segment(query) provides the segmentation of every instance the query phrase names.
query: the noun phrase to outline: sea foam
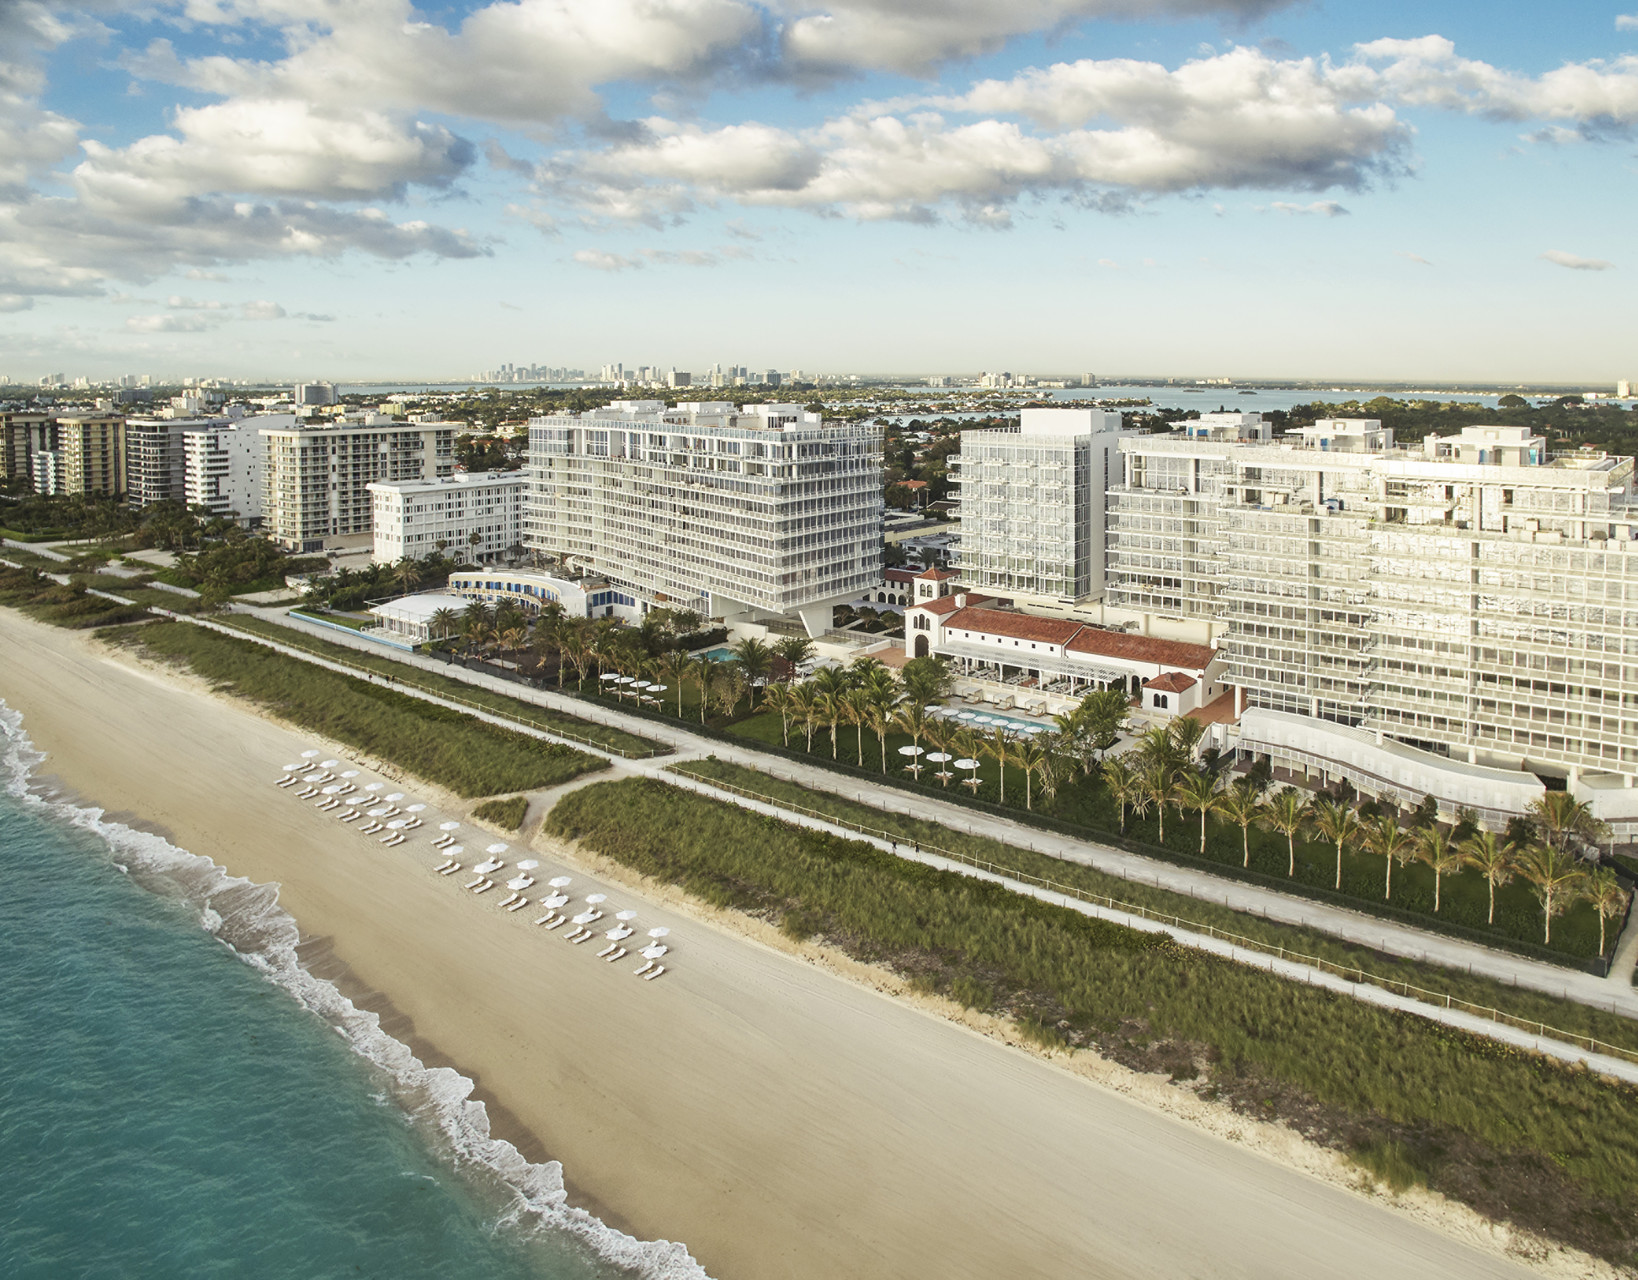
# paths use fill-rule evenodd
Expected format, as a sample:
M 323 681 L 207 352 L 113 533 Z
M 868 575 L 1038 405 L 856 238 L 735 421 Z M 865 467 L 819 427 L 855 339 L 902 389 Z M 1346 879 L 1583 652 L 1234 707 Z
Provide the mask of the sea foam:
M 75 805 L 32 783 L 32 773 L 45 758 L 26 735 L 21 714 L 0 700 L 0 774 L 7 792 L 25 803 L 41 806 L 55 818 L 98 835 L 108 848 L 113 863 L 145 888 L 189 902 L 203 928 L 346 1039 L 352 1049 L 386 1076 L 396 1103 L 418 1124 L 435 1150 L 443 1152 L 462 1173 L 510 1196 L 513 1208 L 500 1219 L 503 1226 L 522 1230 L 560 1232 L 579 1242 L 604 1263 L 648 1280 L 710 1280 L 682 1243 L 638 1240 L 605 1224 L 588 1212 L 568 1205 L 560 1162 L 531 1163 L 509 1142 L 492 1136 L 485 1104 L 471 1098 L 475 1083 L 452 1068 L 427 1068 L 407 1046 L 382 1030 L 377 1014 L 357 1008 L 332 982 L 313 976 L 298 960 L 298 923 L 279 903 L 278 887 L 232 876 L 209 858 L 175 846 L 162 837 L 104 817 L 102 809 Z

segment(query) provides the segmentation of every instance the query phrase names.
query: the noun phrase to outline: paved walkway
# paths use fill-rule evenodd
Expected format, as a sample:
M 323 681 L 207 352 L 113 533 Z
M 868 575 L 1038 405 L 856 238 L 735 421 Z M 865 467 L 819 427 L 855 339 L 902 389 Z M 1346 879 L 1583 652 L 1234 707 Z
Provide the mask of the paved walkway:
M 1353 943 L 1638 1017 L 1638 993 L 1617 964 L 1610 978 L 1601 978 L 1356 912 L 1132 854 L 1091 841 L 1060 835 L 942 801 L 936 794 L 911 793 L 691 733 L 681 722 L 658 722 L 549 691 L 534 689 L 423 656 L 393 651 L 387 656 L 519 699 L 666 743 L 677 753 L 663 762 L 668 765 L 711 755 L 819 790 L 850 797 L 881 809 L 911 815 L 1085 865 L 1128 880 L 1149 884 L 1278 922 L 1308 927 Z M 316 637 L 383 656 L 384 648 L 369 641 L 287 618 L 281 609 L 240 609 Z M 1620 947 L 1638 957 L 1638 932 L 1630 928 Z

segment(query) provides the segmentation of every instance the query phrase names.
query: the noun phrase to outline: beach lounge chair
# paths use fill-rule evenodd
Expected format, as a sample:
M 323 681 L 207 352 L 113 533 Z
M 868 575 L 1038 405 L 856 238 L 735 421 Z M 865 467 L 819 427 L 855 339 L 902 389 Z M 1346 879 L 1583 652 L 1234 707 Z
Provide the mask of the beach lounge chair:
M 463 887 L 465 890 L 474 890 L 485 881 L 485 877 L 481 874 Z
M 339 820 L 344 823 L 350 823 L 356 821 L 362 816 L 358 811 L 354 810 L 343 814 L 339 816 Z
M 534 922 L 537 927 L 545 925 L 555 918 L 555 912 L 548 911 L 548 913 Z
M 446 869 L 441 869 L 440 874 L 446 876 L 452 875 L 459 872 L 462 868 L 462 864 L 455 862 Z
M 570 934 L 564 936 L 564 940 L 570 943 L 575 943 L 583 940 L 591 935 L 591 931 L 587 930 L 582 927 L 572 930 Z
M 309 786 L 300 791 L 295 793 L 299 798 L 307 798 L 319 794 L 320 788 Z
M 604 958 L 608 957 L 615 951 L 619 949 L 617 943 L 611 943 L 596 954 L 600 958 Z
M 303 779 L 294 776 L 286 780 L 274 784 L 282 788 L 289 788 L 295 785 Z
M 662 965 L 657 965 L 652 971 L 643 976 L 643 981 L 652 981 L 663 975 L 667 970 L 666 966 Z
M 358 829 L 361 833 L 368 834 L 374 834 L 384 829 L 384 824 L 378 821 L 373 820 Z
M 633 971 L 636 976 L 642 977 L 650 970 L 657 966 L 657 962 L 651 959 L 646 961 L 639 969 Z
M 382 816 L 389 818 L 397 816 L 403 811 L 396 806 L 390 806 Z
M 594 930 L 588 929 L 584 929 L 580 936 L 569 939 L 577 945 L 589 940 L 596 935 Z
M 398 832 L 381 841 L 389 847 L 396 847 L 406 842 L 406 837 L 400 832 Z
M 486 878 L 482 884 L 472 892 L 476 894 L 481 894 L 495 887 L 495 882 Z
M 554 920 L 546 926 L 548 931 L 554 930 L 566 923 L 568 918 L 560 915 Z
M 516 891 L 512 891 L 499 905 L 503 908 L 509 907 L 511 903 L 521 896 Z
M 406 821 L 405 829 L 414 829 L 423 825 L 422 819 L 415 817 Z
M 295 780 L 295 775 L 291 774 L 287 774 L 276 780 L 274 785 L 279 786 L 285 786 Z
M 456 865 L 453 860 L 447 860 L 445 863 L 433 869 L 438 873 L 442 874 L 446 873 L 450 868 Z
M 529 905 L 529 898 L 520 895 L 516 902 L 505 909 L 511 912 L 515 912 Z
M 628 953 L 627 949 L 623 947 L 618 947 L 614 952 L 607 957 L 607 963 L 614 963 L 624 958 Z

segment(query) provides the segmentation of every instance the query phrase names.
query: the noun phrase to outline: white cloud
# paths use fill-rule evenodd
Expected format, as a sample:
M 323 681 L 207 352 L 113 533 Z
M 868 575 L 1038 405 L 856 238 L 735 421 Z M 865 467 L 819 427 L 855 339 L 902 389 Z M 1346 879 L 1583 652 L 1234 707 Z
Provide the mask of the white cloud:
M 1274 202 L 1269 206 L 1273 211 L 1288 215 L 1314 215 L 1330 218 L 1349 215 L 1349 210 L 1334 200 L 1323 200 L 1304 204 L 1280 201 Z
M 1432 266 L 1433 264 L 1423 256 L 1407 251 L 1395 251 L 1396 256 L 1404 258 L 1411 262 L 1426 266 Z
M 126 328 L 134 332 L 147 334 L 160 333 L 197 333 L 215 328 L 220 322 L 219 318 L 200 315 L 175 315 L 150 314 L 129 316 L 125 322 Z
M 1545 260 L 1565 268 L 1584 271 L 1603 271 L 1613 269 L 1616 264 L 1606 260 L 1583 257 L 1559 250 L 1549 250 L 1539 256 Z
M 1638 14 L 1632 15 L 1617 15 L 1615 19 L 1615 29 L 1620 30 L 1638 30 Z
M 15 313 L 32 309 L 35 304 L 33 297 L 12 293 L 0 293 L 0 313 Z
M 222 310 L 227 305 L 217 300 L 202 300 L 173 295 L 167 299 L 167 307 L 174 310 Z
M 259 300 L 244 303 L 240 309 L 242 318 L 249 320 L 272 320 L 286 318 L 288 314 L 284 307 L 274 302 L 266 300 Z
M 574 261 L 597 270 L 612 272 L 640 268 L 644 265 L 641 259 L 635 259 L 601 250 L 584 249 L 575 251 L 572 256 Z

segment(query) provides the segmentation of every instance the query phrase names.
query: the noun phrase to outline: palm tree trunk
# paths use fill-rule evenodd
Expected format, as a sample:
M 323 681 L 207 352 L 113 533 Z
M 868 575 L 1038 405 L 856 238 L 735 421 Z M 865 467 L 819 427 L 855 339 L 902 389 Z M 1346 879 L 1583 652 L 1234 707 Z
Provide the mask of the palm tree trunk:
M 1550 945 L 1550 931 L 1552 895 L 1550 890 L 1544 893 L 1543 903 L 1544 925 L 1544 945 Z
M 1493 926 L 1494 920 L 1494 909 L 1495 881 L 1487 877 L 1487 881 L 1489 890 L 1489 911 L 1487 923 Z
M 1288 852 L 1289 856 L 1288 867 L 1288 878 L 1294 877 L 1294 835 L 1288 831 Z
M 1243 849 L 1243 867 L 1249 868 L 1249 825 L 1242 825 Z
M 1435 912 L 1438 913 L 1440 909 L 1441 887 L 1441 876 L 1437 869 L 1435 869 Z
M 1391 880 L 1392 858 L 1390 854 L 1386 859 L 1385 901 L 1391 899 Z
M 1159 843 L 1164 844 L 1164 815 L 1166 806 L 1163 799 L 1157 804 L 1158 832 L 1158 839 Z
M 1340 839 L 1337 843 L 1336 876 L 1336 889 L 1340 890 L 1340 885 L 1342 865 L 1342 842 Z
M 1203 855 L 1205 851 L 1206 835 L 1206 826 L 1207 810 L 1201 809 L 1201 828 L 1200 853 Z
M 878 735 L 881 752 L 881 771 L 885 775 L 887 771 L 887 765 L 885 735 L 885 726 Z
M 856 721 L 856 760 L 861 768 L 863 759 L 862 750 L 862 721 Z

